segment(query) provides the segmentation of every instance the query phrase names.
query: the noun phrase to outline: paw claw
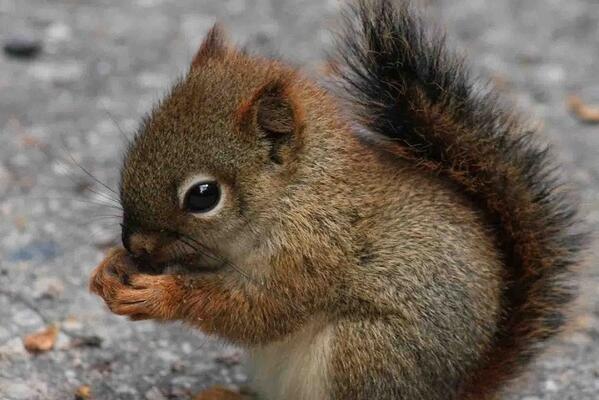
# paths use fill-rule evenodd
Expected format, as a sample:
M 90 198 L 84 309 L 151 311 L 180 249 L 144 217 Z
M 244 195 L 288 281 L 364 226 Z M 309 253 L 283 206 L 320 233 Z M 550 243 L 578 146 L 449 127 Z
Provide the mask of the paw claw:
M 176 278 L 170 275 L 153 275 L 143 274 L 138 271 L 130 258 L 125 251 L 116 250 L 110 253 L 106 258 L 92 273 L 89 286 L 90 290 L 102 297 L 113 313 L 127 316 L 133 320 L 150 319 L 166 320 L 175 318 L 184 295 L 181 282 Z

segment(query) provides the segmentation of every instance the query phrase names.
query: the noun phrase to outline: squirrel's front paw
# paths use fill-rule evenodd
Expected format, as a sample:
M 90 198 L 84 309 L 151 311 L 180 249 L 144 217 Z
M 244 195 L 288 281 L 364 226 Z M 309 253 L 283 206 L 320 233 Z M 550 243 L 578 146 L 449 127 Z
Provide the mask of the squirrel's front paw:
M 100 296 L 105 300 L 113 298 L 117 290 L 126 282 L 128 278 L 136 269 L 135 265 L 124 249 L 116 248 L 111 250 L 101 263 L 95 269 L 92 273 L 89 283 L 89 287 L 90 291 Z
M 134 320 L 148 319 L 167 320 L 176 319 L 183 299 L 183 286 L 179 278 L 173 275 L 151 275 L 139 273 L 134 263 L 124 250 L 113 250 L 94 271 L 90 280 L 90 290 L 102 297 L 112 312 L 119 315 L 124 315 Z

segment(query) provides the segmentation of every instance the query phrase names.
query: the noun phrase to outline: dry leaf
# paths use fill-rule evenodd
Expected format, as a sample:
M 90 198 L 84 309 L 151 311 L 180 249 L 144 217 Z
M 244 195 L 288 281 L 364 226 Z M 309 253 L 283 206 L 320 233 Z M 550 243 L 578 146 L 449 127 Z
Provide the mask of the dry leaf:
M 83 385 L 79 387 L 75 393 L 75 399 L 78 400 L 86 400 L 90 399 L 91 395 L 91 390 L 89 385 Z
M 51 325 L 44 330 L 27 336 L 23 340 L 25 349 L 31 353 L 40 353 L 50 351 L 54 346 L 59 332 L 59 328 L 55 325 Z
M 21 139 L 21 141 L 24 147 L 33 148 L 42 148 L 46 147 L 41 140 L 30 135 L 24 135 Z
M 591 123 L 599 123 L 599 105 L 591 105 L 585 104 L 583 100 L 578 96 L 572 95 L 567 98 L 567 103 L 570 110 L 578 119 L 584 122 Z

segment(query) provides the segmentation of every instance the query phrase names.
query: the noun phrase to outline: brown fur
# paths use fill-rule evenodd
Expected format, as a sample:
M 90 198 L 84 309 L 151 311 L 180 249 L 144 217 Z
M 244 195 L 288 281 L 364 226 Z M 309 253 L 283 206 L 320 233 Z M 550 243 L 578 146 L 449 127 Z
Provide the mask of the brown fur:
M 443 37 L 426 28 L 406 2 L 395 7 L 390 0 L 370 1 L 357 2 L 350 16 L 351 20 L 340 42 L 340 59 L 334 69 L 354 106 L 354 111 L 367 128 L 379 134 L 386 150 L 456 183 L 466 195 L 474 201 L 494 226 L 504 258 L 504 286 L 501 302 L 504 312 L 492 345 L 482 359 L 476 373 L 461 389 L 462 396 L 477 399 L 495 391 L 508 380 L 515 376 L 540 349 L 539 344 L 557 332 L 564 318 L 562 311 L 572 297 L 571 284 L 567 278 L 586 239 L 577 226 L 576 211 L 562 184 L 554 162 L 546 147 L 538 143 L 532 129 L 519 115 L 499 101 L 494 91 L 473 82 L 462 60 L 447 51 Z
M 297 350 L 289 340 L 307 340 L 305 335 L 313 335 L 327 351 L 310 354 L 304 371 L 317 368 L 317 389 L 301 384 L 302 377 L 277 374 L 278 381 L 261 386 L 265 400 L 274 400 L 274 393 L 284 393 L 288 399 L 307 399 L 315 393 L 325 393 L 328 400 L 484 398 L 493 394 L 506 371 L 499 370 L 491 383 L 488 365 L 501 369 L 505 365 L 488 363 L 496 350 L 509 351 L 498 339 L 509 340 L 503 329 L 507 310 L 505 287 L 513 276 L 510 244 L 516 241 L 519 260 L 549 260 L 534 239 L 544 227 L 530 215 L 528 196 L 521 186 L 514 188 L 513 202 L 527 207 L 503 209 L 489 185 L 498 172 L 519 184 L 519 166 L 501 164 L 491 146 L 477 140 L 471 130 L 434 105 L 412 110 L 413 118 L 444 146 L 466 156 L 450 168 L 438 160 L 425 158 L 401 144 L 362 138 L 354 134 L 333 96 L 280 62 L 248 56 L 229 48 L 218 29 L 211 32 L 193 61 L 191 70 L 144 122 L 128 153 L 122 170 L 121 197 L 125 212 L 123 237 L 126 249 L 113 250 L 93 273 L 89 288 L 102 297 L 113 312 L 134 319 L 180 320 L 245 347 L 258 354 L 267 355 L 280 348 Z M 186 179 L 197 174 L 209 174 L 223 186 L 224 206 L 212 217 L 193 216 L 181 208 L 178 191 Z M 516 236 L 509 241 L 494 228 L 497 220 Z M 201 399 L 224 399 L 231 394 L 218 389 L 208 393 Z M 303 361 L 292 359 L 287 365 L 295 368 Z M 535 336 L 536 327 L 521 326 Z M 412 92 L 414 103 L 423 94 Z M 490 160 L 487 166 L 475 160 Z M 472 381 L 482 384 L 473 390 Z

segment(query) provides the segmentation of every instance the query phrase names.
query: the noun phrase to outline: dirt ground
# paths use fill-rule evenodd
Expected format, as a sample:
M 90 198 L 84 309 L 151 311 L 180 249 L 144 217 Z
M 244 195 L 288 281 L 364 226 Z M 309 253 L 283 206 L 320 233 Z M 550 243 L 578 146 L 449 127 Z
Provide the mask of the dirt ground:
M 149 322 L 132 323 L 108 313 L 98 299 L 87 292 L 85 281 L 107 247 L 119 240 L 118 218 L 105 195 L 93 192 L 104 190 L 75 165 L 71 158 L 110 186 L 116 186 L 124 136 L 134 132 L 139 119 L 163 93 L 172 81 L 183 73 L 203 34 L 216 19 L 223 21 L 236 41 L 268 53 L 276 52 L 297 65 L 316 66 L 330 41 L 327 31 L 341 3 L 336 0 L 148 0 L 122 1 L 98 0 L 0 0 L 0 41 L 3 45 L 20 38 L 41 40 L 41 52 L 31 59 L 19 59 L 0 53 L 0 399 L 69 399 L 81 385 L 90 385 L 93 399 L 186 399 L 195 392 L 216 383 L 237 386 L 245 380 L 238 350 L 178 325 L 160 325 Z M 559 154 L 574 185 L 579 187 L 583 213 L 591 230 L 599 225 L 599 126 L 581 122 L 569 112 L 565 100 L 574 93 L 588 103 L 599 104 L 599 3 L 595 0 L 423 0 L 431 17 L 447 27 L 452 44 L 468 54 L 476 71 L 492 79 L 524 109 L 529 110 Z M 505 393 L 505 399 L 599 399 L 599 269 L 594 248 L 581 275 L 581 295 L 569 328 L 532 367 L 530 373 Z M 61 325 L 54 351 L 32 356 L 23 347 L 22 338 L 51 324 Z

